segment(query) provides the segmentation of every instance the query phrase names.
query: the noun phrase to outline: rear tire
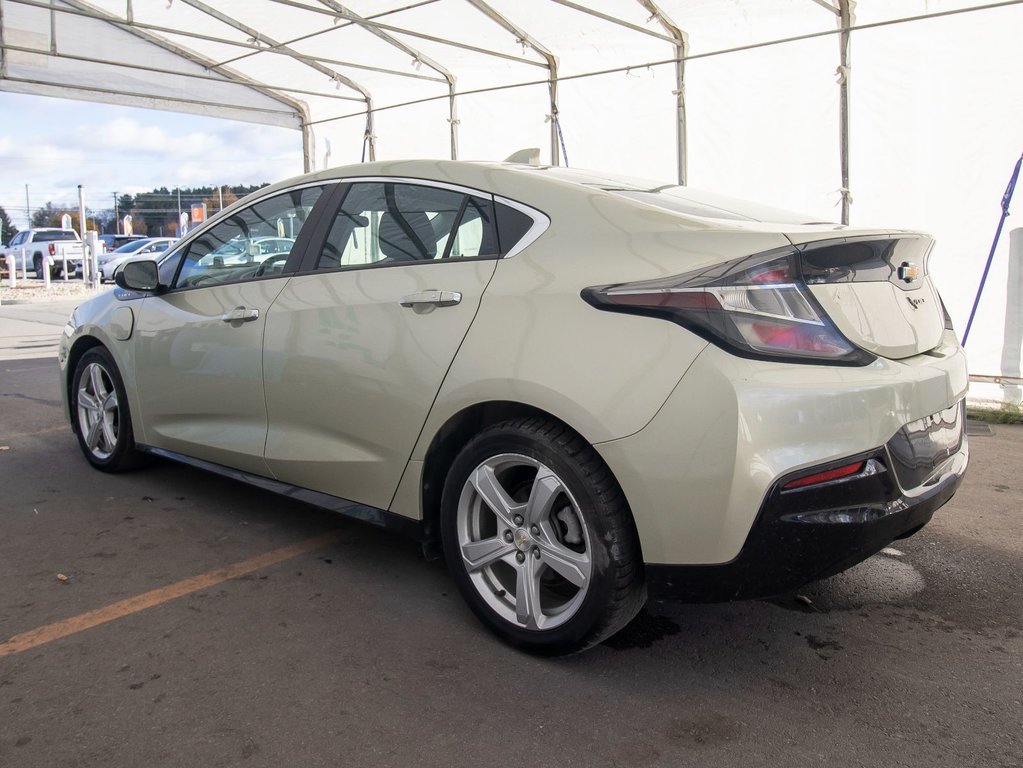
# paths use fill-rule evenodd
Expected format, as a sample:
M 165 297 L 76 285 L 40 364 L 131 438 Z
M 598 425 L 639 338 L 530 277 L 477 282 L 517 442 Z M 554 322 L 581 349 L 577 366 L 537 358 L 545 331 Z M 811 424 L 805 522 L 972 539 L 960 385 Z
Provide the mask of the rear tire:
M 33 258 L 33 265 L 36 279 L 44 280 L 44 275 L 43 271 L 44 267 L 41 254 L 35 254 Z
M 619 486 L 603 460 L 584 439 L 553 419 L 533 417 L 504 422 L 487 428 L 467 444 L 452 463 L 442 495 L 441 530 L 446 561 L 466 601 L 480 620 L 508 644 L 545 656 L 579 652 L 598 643 L 620 630 L 635 616 L 646 600 L 640 549 L 631 513 Z
M 134 468 L 144 463 L 146 456 L 136 449 L 127 398 L 122 380 L 110 353 L 104 347 L 96 347 L 86 352 L 79 361 L 74 373 L 70 393 L 70 406 L 73 428 L 84 456 L 94 467 L 102 471 L 116 473 Z

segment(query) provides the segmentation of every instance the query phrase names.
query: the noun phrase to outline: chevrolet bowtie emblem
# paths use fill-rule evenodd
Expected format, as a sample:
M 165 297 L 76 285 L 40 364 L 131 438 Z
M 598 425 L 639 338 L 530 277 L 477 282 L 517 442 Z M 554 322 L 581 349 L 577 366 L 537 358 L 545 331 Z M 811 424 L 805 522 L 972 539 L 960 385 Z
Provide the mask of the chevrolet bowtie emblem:
M 912 283 L 920 277 L 920 270 L 917 265 L 909 262 L 903 262 L 901 266 L 898 267 L 897 273 L 899 278 L 907 283 Z

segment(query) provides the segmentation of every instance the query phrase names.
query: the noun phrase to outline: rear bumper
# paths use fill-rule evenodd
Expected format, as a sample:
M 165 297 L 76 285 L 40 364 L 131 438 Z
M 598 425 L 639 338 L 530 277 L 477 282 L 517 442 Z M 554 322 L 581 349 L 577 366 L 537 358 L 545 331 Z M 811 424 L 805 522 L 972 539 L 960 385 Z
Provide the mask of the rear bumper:
M 773 485 L 737 558 L 725 564 L 687 566 L 647 564 L 645 570 L 649 597 L 703 603 L 772 596 L 795 590 L 808 582 L 834 575 L 875 554 L 896 539 L 907 537 L 929 522 L 935 512 L 952 498 L 960 485 L 968 462 L 968 448 L 965 437 L 957 452 L 950 456 L 926 484 L 910 492 L 901 491 L 889 445 L 870 453 L 821 466 L 821 470 L 864 459 L 872 469 L 852 479 L 804 489 L 786 491 L 782 488 L 794 475 L 781 478 Z

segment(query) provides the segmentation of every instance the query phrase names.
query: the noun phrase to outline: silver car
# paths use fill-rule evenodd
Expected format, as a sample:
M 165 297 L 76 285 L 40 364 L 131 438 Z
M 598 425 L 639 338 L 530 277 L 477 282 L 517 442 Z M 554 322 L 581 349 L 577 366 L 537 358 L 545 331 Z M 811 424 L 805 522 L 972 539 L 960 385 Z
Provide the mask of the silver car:
M 177 240 L 174 238 L 155 237 L 132 240 L 112 251 L 102 254 L 97 258 L 102 281 L 108 281 L 113 280 L 114 273 L 119 266 L 127 261 L 143 258 L 152 259 L 169 248 Z
M 183 239 L 162 260 L 127 263 L 115 278 L 119 287 L 76 308 L 60 345 L 62 389 L 70 421 L 87 460 L 102 471 L 122 471 L 153 455 L 204 468 L 414 536 L 429 555 L 443 555 L 472 611 L 505 641 L 536 653 L 561 654 L 588 648 L 625 626 L 647 599 L 722 600 L 778 594 L 845 569 L 922 527 L 955 494 L 967 465 L 963 404 L 967 386 L 966 361 L 927 270 L 932 239 L 916 232 L 848 228 L 684 188 L 544 166 L 408 160 L 337 168 L 272 185 L 235 204 Z M 283 233 L 294 241 L 285 252 L 249 259 L 216 259 L 227 243 L 243 255 Z

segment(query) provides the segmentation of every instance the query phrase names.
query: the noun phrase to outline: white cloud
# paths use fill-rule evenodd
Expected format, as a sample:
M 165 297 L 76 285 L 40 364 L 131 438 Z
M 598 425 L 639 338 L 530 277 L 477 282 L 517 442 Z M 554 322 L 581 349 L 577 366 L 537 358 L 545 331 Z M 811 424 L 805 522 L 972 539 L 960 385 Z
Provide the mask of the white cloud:
M 17 220 L 24 218 L 24 184 L 29 184 L 33 209 L 46 202 L 77 205 L 77 184 L 83 184 L 88 207 L 99 209 L 112 206 L 113 193 L 136 193 L 162 187 L 259 183 L 276 181 L 302 172 L 301 134 L 297 131 L 179 114 L 0 93 L 0 111 L 5 115 L 31 115 L 31 120 L 5 120 L 0 127 L 0 202 Z

